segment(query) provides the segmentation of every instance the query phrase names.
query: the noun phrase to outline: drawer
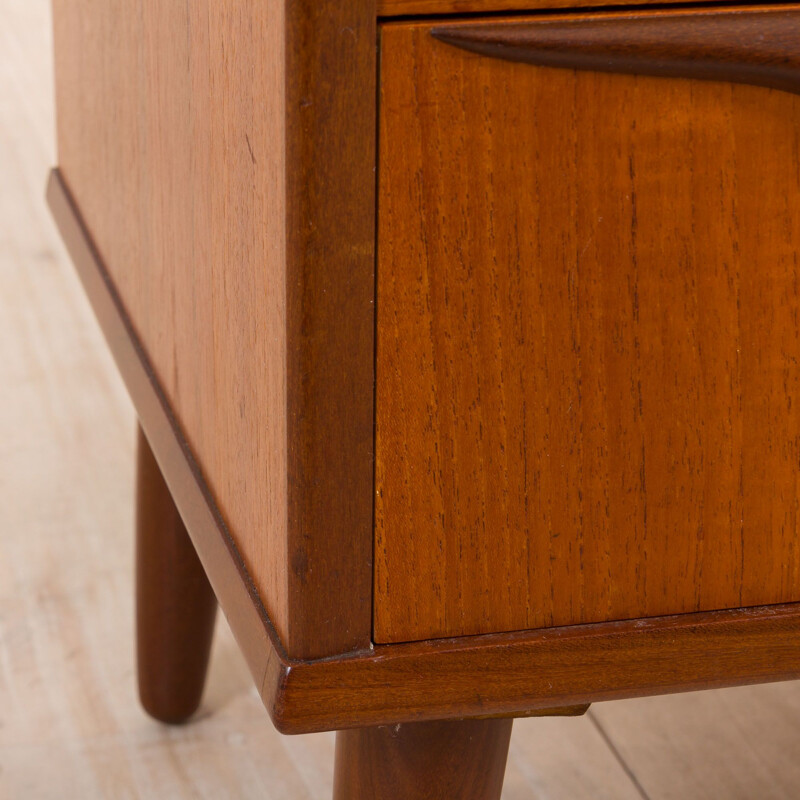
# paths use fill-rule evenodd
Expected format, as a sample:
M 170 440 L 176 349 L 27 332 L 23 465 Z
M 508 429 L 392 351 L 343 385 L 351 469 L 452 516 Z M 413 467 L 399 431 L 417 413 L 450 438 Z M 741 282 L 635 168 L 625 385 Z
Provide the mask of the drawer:
M 612 53 L 645 31 L 645 45 L 616 72 L 606 72 L 607 52 L 579 50 L 585 31 L 567 26 L 607 18 L 592 14 L 449 23 L 395 22 L 381 28 L 378 207 L 374 637 L 377 642 L 393 642 L 800 601 L 799 491 L 800 403 L 800 99 L 757 65 L 739 71 L 719 68 L 712 59 L 668 63 L 680 36 L 660 41 L 649 21 L 672 25 L 699 48 L 697 32 L 744 18 L 740 12 L 614 14 L 617 34 L 606 36 Z M 518 41 L 535 42 L 546 24 L 552 53 L 573 47 L 576 68 L 518 61 Z

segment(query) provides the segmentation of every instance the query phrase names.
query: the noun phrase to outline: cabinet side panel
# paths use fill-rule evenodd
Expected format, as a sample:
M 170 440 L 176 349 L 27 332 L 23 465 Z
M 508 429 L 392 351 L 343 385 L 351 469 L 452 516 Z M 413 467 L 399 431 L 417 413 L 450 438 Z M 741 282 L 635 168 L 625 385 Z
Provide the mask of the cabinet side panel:
M 800 98 L 787 93 L 731 84 L 546 69 L 483 57 L 435 42 L 424 24 L 396 23 L 382 29 L 377 296 L 375 641 L 395 642 L 798 601 L 800 597 L 800 550 L 797 546 L 800 373 L 800 297 L 797 252 L 800 242 Z
M 54 0 L 59 162 L 62 174 L 79 207 L 166 394 L 282 640 L 288 636 L 285 255 L 284 28 L 282 3 L 193 0 L 186 3 L 110 0 Z

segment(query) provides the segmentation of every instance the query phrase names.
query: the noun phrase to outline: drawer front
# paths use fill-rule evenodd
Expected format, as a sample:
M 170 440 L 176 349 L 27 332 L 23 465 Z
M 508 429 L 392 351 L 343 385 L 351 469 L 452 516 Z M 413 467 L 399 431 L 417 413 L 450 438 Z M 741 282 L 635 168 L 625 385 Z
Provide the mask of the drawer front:
M 542 67 L 465 51 L 432 37 L 428 23 L 386 23 L 381 32 L 377 305 L 375 641 L 391 642 L 800 601 L 800 548 L 798 544 L 800 389 L 800 97 L 786 91 L 734 83 Z

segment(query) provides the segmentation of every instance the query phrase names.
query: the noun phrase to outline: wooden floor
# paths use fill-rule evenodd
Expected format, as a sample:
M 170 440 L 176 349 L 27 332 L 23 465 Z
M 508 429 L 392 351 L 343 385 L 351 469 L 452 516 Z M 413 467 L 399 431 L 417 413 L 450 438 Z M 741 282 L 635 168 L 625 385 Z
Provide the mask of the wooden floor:
M 46 170 L 54 162 L 50 24 L 48 0 L 0 0 L 0 717 L 0 798 L 329 798 L 331 790 L 333 735 L 284 738 L 273 731 L 223 619 L 218 631 L 207 694 L 198 719 L 186 727 L 170 729 L 149 720 L 137 706 L 133 668 L 132 555 L 133 411 L 43 205 Z M 583 718 L 515 722 L 504 800 L 605 798 L 746 799 L 800 798 L 800 684 L 793 683 L 597 705 Z

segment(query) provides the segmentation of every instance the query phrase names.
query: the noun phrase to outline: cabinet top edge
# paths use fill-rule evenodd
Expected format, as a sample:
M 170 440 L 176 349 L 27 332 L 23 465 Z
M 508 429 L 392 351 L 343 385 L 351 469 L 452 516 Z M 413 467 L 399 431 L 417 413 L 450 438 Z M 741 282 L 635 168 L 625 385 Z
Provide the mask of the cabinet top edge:
M 377 0 L 376 7 L 379 20 L 386 21 L 399 17 L 450 16 L 505 13 L 509 14 L 556 11 L 560 12 L 621 11 L 685 9 L 693 8 L 706 11 L 717 9 L 751 7 L 756 8 L 762 5 L 756 2 L 743 2 L 739 0 L 718 0 L 699 4 L 695 0 L 603 0 Z M 795 5 L 791 2 L 778 0 L 767 4 L 772 6 Z

